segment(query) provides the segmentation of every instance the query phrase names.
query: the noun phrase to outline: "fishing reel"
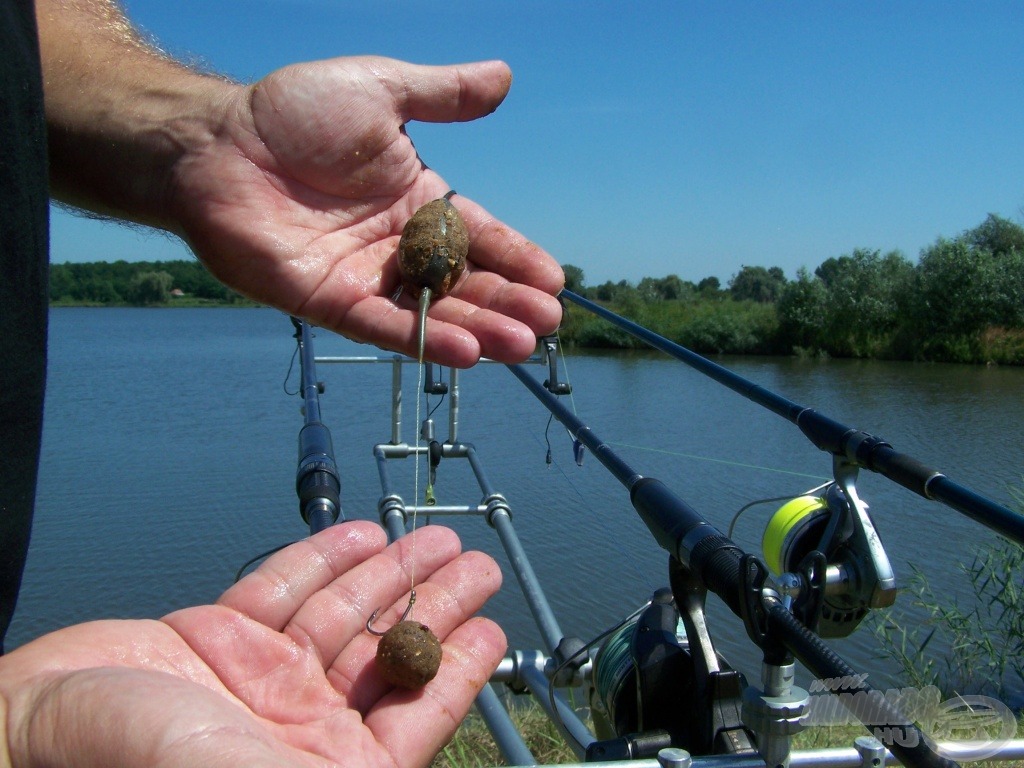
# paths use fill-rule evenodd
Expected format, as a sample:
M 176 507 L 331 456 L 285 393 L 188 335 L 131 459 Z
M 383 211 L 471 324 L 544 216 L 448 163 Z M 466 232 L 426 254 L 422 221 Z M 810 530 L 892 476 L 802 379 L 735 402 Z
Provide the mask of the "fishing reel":
M 895 577 L 881 540 L 867 511 L 867 506 L 857 495 L 854 484 L 858 468 L 838 458 L 835 463 L 835 481 L 819 495 L 801 496 L 786 503 L 772 517 L 763 535 L 762 548 L 766 563 L 774 574 L 783 594 L 792 600 L 794 611 L 807 626 L 822 637 L 839 638 L 850 635 L 871 609 L 893 605 L 896 595 Z
M 587 761 L 638 759 L 655 756 L 659 750 L 670 746 L 684 748 L 692 754 L 755 754 L 754 735 L 743 725 L 743 693 L 747 686 L 744 676 L 730 666 L 715 649 L 707 631 L 704 609 L 706 590 L 686 567 L 673 558 L 670 562 L 671 588 L 657 590 L 648 605 L 606 639 L 595 656 L 589 698 L 598 740 L 587 749 Z

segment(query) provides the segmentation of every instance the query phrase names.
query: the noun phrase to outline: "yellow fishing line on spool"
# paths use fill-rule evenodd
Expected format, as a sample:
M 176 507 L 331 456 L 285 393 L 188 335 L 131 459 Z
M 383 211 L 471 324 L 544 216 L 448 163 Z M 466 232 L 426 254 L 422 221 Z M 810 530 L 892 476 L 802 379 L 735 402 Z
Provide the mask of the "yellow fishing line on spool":
M 823 512 L 827 513 L 827 504 L 824 498 L 816 496 L 801 496 L 791 500 L 778 509 L 769 522 L 762 537 L 762 550 L 766 563 L 774 574 L 779 575 L 787 570 L 785 564 L 793 543 L 805 529 L 809 525 Z

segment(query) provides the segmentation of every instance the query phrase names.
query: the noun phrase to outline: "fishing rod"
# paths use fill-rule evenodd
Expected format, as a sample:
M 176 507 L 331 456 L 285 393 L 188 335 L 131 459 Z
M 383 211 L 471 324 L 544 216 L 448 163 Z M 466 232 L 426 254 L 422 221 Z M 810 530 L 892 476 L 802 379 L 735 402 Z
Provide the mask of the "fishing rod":
M 317 381 L 311 329 L 306 321 L 292 317 L 300 360 L 301 378 L 300 392 L 303 398 L 304 425 L 298 435 L 298 466 L 296 478 L 296 488 L 301 516 L 308 525 L 312 535 L 334 524 L 340 517 L 344 521 L 340 501 L 340 483 L 330 431 L 321 421 L 319 394 L 323 392 L 322 384 Z
M 1024 516 L 1017 513 L 949 479 L 945 474 L 893 449 L 891 445 L 879 437 L 844 425 L 810 408 L 799 405 L 754 383 L 682 346 L 571 291 L 563 290 L 561 296 L 659 350 L 666 353 L 757 404 L 788 420 L 799 428 L 815 447 L 853 465 L 879 474 L 926 499 L 939 502 L 988 527 L 1006 538 L 1019 544 L 1024 544 Z
M 508 365 L 509 369 L 578 442 L 582 443 L 628 491 L 631 503 L 660 546 L 703 587 L 717 595 L 743 621 L 749 636 L 764 651 L 765 669 L 786 670 L 791 667 L 791 654 L 820 679 L 858 681 L 855 688 L 877 704 L 869 714 L 878 717 L 879 723 L 863 722 L 869 728 L 898 725 L 904 731 L 887 746 L 902 763 L 913 768 L 951 768 L 958 764 L 938 754 L 932 742 L 832 649 L 796 618 L 760 560 L 746 553 L 658 479 L 640 474 L 521 365 Z M 784 723 L 801 705 L 793 687 L 776 683 L 776 691 L 766 682 L 764 719 Z

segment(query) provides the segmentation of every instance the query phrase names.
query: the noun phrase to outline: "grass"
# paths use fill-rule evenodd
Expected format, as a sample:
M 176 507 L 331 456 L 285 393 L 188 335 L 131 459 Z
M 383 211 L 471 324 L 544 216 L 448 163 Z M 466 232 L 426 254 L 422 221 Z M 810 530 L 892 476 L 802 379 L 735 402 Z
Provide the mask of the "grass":
M 462 724 L 452 740 L 433 761 L 432 768 L 481 768 L 488 766 L 505 765 L 504 761 L 483 720 L 476 712 L 472 712 Z M 575 755 L 565 742 L 555 726 L 540 707 L 532 701 L 526 704 L 516 702 L 510 712 L 518 730 L 539 764 L 553 764 L 577 761 Z

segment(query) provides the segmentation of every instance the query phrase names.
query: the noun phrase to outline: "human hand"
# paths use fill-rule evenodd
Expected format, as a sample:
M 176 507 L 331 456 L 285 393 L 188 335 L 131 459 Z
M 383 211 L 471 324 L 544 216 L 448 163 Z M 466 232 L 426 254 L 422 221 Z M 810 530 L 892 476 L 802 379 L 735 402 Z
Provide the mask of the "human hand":
M 383 58 L 349 58 L 297 65 L 280 70 L 248 88 L 236 88 L 222 98 L 209 135 L 187 145 L 173 169 L 168 206 L 178 230 L 215 276 L 246 295 L 356 339 L 412 354 L 416 348 L 417 320 L 414 300 L 406 296 L 391 300 L 400 282 L 395 255 L 403 226 L 421 205 L 446 193 L 450 186 L 422 163 L 403 126 L 411 120 L 442 122 L 472 120 L 494 111 L 508 92 L 512 75 L 502 62 L 490 62 L 448 67 L 425 67 Z M 508 362 L 522 360 L 534 351 L 537 335 L 553 332 L 562 316 L 555 296 L 563 284 L 562 270 L 548 254 L 462 196 L 453 199 L 471 234 L 467 272 L 450 295 L 432 304 L 426 342 L 426 357 L 459 368 L 474 364 L 481 355 Z
M 0 658 L 0 736 L 0 765 L 153 766 L 392 766 L 425 766 L 449 739 L 505 651 L 505 638 L 496 624 L 471 615 L 500 587 L 498 565 L 482 553 L 461 553 L 456 534 L 439 526 L 425 527 L 399 541 L 385 549 L 385 535 L 378 525 L 349 521 L 281 551 L 226 592 L 216 604 L 179 610 L 159 621 L 102 621 L 79 625 L 47 635 Z M 365 631 L 365 620 L 377 606 L 390 606 L 379 621 L 385 628 L 395 621 L 407 604 L 413 556 L 418 579 L 414 618 L 428 625 L 444 644 L 439 674 L 419 692 L 393 689 L 380 678 L 374 660 L 377 639 Z

